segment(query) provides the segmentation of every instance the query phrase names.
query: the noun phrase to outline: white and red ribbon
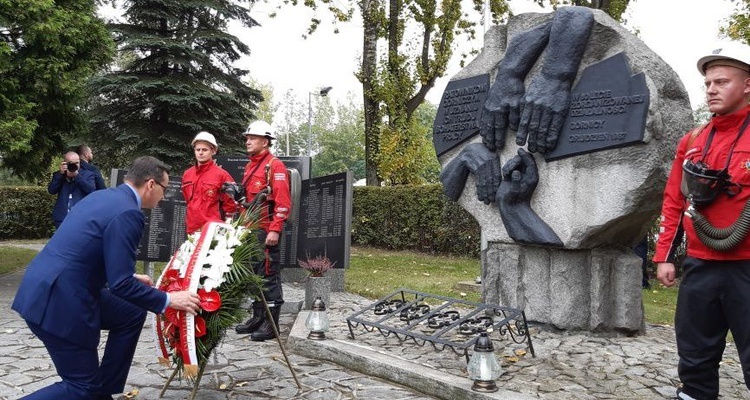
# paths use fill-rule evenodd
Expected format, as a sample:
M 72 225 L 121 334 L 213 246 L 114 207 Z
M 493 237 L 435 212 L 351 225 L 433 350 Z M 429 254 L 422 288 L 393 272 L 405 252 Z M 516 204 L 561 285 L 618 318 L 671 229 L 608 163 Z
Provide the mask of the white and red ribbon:
M 227 225 L 223 223 L 209 222 L 204 225 L 186 267 L 179 272 L 182 280 L 182 290 L 188 290 L 192 293 L 197 293 L 200 282 L 201 272 L 213 240 L 219 229 Z M 193 315 L 180 311 L 179 342 L 179 348 L 174 349 L 177 355 L 182 359 L 184 367 L 184 373 L 186 377 L 196 377 L 198 370 L 198 360 L 196 352 L 195 319 Z M 163 314 L 154 316 L 154 327 L 157 343 L 157 351 L 160 361 L 169 359 L 169 340 L 164 334 L 169 322 Z M 176 267 L 173 262 L 179 255 L 179 249 L 162 273 L 156 286 L 159 287 L 168 270 Z
M 170 358 L 170 354 L 167 348 L 168 344 L 164 332 L 167 321 L 163 314 L 152 314 L 152 328 L 157 344 L 157 356 L 160 364 L 163 364 L 167 366 L 171 366 Z M 158 289 L 159 288 L 168 270 L 174 269 L 175 260 L 179 259 L 180 253 L 179 248 L 171 258 L 166 266 L 163 270 L 155 285 Z

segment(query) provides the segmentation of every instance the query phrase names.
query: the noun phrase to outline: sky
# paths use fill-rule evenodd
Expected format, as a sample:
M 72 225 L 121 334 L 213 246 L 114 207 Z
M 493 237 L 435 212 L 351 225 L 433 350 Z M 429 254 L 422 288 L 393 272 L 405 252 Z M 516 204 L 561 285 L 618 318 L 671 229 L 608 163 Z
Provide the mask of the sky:
M 316 32 L 305 40 L 302 36 L 308 24 L 311 13 L 302 6 L 280 10 L 275 18 L 270 16 L 276 10 L 263 1 L 254 6 L 251 15 L 261 23 L 261 27 L 247 28 L 232 27 L 231 31 L 251 47 L 251 55 L 242 59 L 237 66 L 248 69 L 255 80 L 272 85 L 277 102 L 291 88 L 301 103 L 307 105 L 309 92 L 317 92 L 321 87 L 332 86 L 329 95 L 334 102 L 345 102 L 351 93 L 358 102 L 361 97 L 361 86 L 354 76 L 360 62 L 362 43 L 361 21 L 356 16 L 353 22 L 336 25 L 341 32 L 334 34 L 330 21 L 323 20 Z M 697 59 L 717 47 L 719 25 L 733 10 L 731 0 L 632 0 L 625 15 L 627 28 L 640 30 L 639 37 L 677 72 L 689 94 L 693 108 L 697 108 L 703 101 L 703 78 L 695 67 Z M 427 100 L 437 104 L 450 77 L 460 70 L 458 57 L 454 57 L 446 76 L 440 79 L 427 96 Z M 526 12 L 548 12 L 529 0 L 511 0 L 510 5 L 515 14 Z M 476 43 L 465 43 L 455 53 L 481 47 L 481 28 Z M 340 6 L 344 0 L 335 0 Z
M 334 88 L 327 94 L 334 102 L 361 101 L 361 85 L 353 74 L 359 67 L 362 50 L 362 23 L 355 9 L 353 22 L 336 24 L 339 34 L 333 33 L 334 27 L 325 11 L 317 15 L 323 17 L 317 31 L 303 39 L 313 12 L 302 6 L 288 6 L 280 11 L 265 0 L 258 0 L 250 13 L 262 26 L 247 28 L 231 25 L 229 30 L 251 48 L 251 54 L 239 60 L 235 65 L 248 70 L 255 81 L 273 86 L 275 102 L 280 101 L 288 90 L 292 90 L 299 103 L 307 107 L 309 98 L 316 102 L 318 97 L 307 95 L 328 86 Z M 626 26 L 632 31 L 637 30 L 642 41 L 668 63 L 679 76 L 688 92 L 694 110 L 704 102 L 703 79 L 695 66 L 697 59 L 719 46 L 719 26 L 733 11 L 732 0 L 632 0 L 625 14 Z M 463 41 L 454 51 L 454 57 L 445 76 L 438 80 L 427 96 L 427 100 L 438 105 L 447 82 L 461 69 L 459 53 L 481 48 L 483 27 L 479 27 L 477 38 L 474 42 Z M 550 12 L 529 0 L 509 0 L 513 14 L 528 12 Z M 118 14 L 117 10 L 101 9 L 102 14 L 109 16 Z M 346 4 L 344 0 L 332 0 L 339 6 Z

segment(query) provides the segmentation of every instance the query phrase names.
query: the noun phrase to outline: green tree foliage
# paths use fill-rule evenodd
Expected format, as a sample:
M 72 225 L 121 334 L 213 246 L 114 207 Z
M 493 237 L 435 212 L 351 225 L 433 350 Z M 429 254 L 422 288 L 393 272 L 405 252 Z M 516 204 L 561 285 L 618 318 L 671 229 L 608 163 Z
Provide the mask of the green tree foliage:
M 383 135 L 380 145 L 381 151 L 379 159 L 380 174 L 384 182 L 389 185 L 428 183 L 436 183 L 438 179 L 440 168 L 432 142 L 432 125 L 438 108 L 427 101 L 419 106 L 413 117 L 409 119 L 409 125 L 407 129 L 390 131 L 390 126 L 383 127 L 388 134 Z
M 273 118 L 275 113 L 279 107 L 274 101 L 274 92 L 273 87 L 269 84 L 258 84 L 254 79 L 249 79 L 249 86 L 259 88 L 263 99 L 257 106 L 257 110 L 255 112 L 255 118 L 261 120 L 268 122 L 269 124 L 273 122 Z
M 750 0 L 733 0 L 733 4 L 735 5 L 735 11 L 730 16 L 728 20 L 724 25 L 720 27 L 720 33 L 732 39 L 742 42 L 746 44 L 750 44 Z
M 693 110 L 695 124 L 696 126 L 708 123 L 710 119 L 712 114 L 708 108 L 707 102 L 703 102 L 697 109 Z
M 97 151 L 99 161 L 104 167 L 121 166 L 136 155 L 149 154 L 156 156 L 178 170 L 186 167 L 193 157 L 188 149 L 192 138 L 198 131 L 205 130 L 214 134 L 227 155 L 244 149 L 241 133 L 254 117 L 253 112 L 262 95 L 243 81 L 248 71 L 233 67 L 233 63 L 250 52 L 248 46 L 227 31 L 228 23 L 235 21 L 250 27 L 258 24 L 249 16 L 249 9 L 233 1 L 129 0 L 124 2 L 126 22 L 109 24 L 119 52 L 128 56 L 121 58 L 124 68 L 106 73 L 93 81 L 91 112 L 92 135 L 88 141 Z
M 324 133 L 333 131 L 337 120 L 336 111 L 331 103 L 330 98 L 325 96 L 316 96 L 313 94 L 309 94 L 308 113 L 308 122 L 304 126 L 305 150 L 304 154 L 308 154 L 307 149 L 309 148 L 313 157 L 313 165 L 318 154 L 321 152 L 321 137 Z
M 393 165 L 385 166 L 380 163 L 391 158 L 390 153 L 400 149 L 406 158 L 425 154 L 425 149 L 420 149 L 419 145 L 425 145 L 424 132 L 417 129 L 412 116 L 438 78 L 444 75 L 456 41 L 475 37 L 475 27 L 481 18 L 484 2 L 474 1 L 474 18 L 464 11 L 460 0 L 389 0 L 387 4 L 378 3 L 375 10 L 382 6 L 382 12 L 363 12 L 365 28 L 365 49 L 369 40 L 384 41 L 386 45 L 385 51 L 380 52 L 376 68 L 366 63 L 374 61 L 363 57 L 363 64 L 360 73 L 366 105 L 367 185 L 378 185 L 382 180 L 394 184 L 420 183 L 421 160 L 404 160 L 396 170 Z M 506 0 L 491 0 L 488 6 L 495 22 L 509 11 Z M 377 127 L 370 127 L 369 124 L 379 124 L 377 114 L 372 120 L 368 119 L 367 106 L 368 102 L 378 103 L 385 122 Z M 367 24 L 375 24 L 377 37 L 368 37 Z M 409 21 L 415 21 L 416 29 L 406 27 Z M 398 171 L 398 176 L 392 174 Z
M 412 115 L 439 77 L 443 76 L 457 40 L 472 38 L 485 6 L 482 0 L 473 0 L 471 4 L 475 12 L 472 18 L 463 8 L 460 0 L 360 0 L 341 3 L 321 2 L 333 16 L 336 22 L 349 21 L 355 9 L 360 11 L 363 22 L 363 51 L 361 67 L 357 75 L 363 86 L 363 107 L 365 126 L 365 141 L 366 177 L 368 185 L 379 185 L 383 178 L 379 169 L 379 161 L 383 152 L 381 141 L 388 145 L 399 143 L 410 145 L 423 142 L 420 138 L 424 132 L 413 131 Z M 490 12 L 496 22 L 509 12 L 506 0 L 490 0 L 488 4 Z M 419 176 L 418 172 L 412 171 L 395 180 L 386 176 L 385 181 L 401 181 L 405 178 Z M 308 34 L 314 32 L 320 23 L 320 18 L 314 17 L 308 30 Z M 303 1 L 305 5 L 315 10 L 319 4 L 315 0 Z M 417 166 L 414 162 L 403 163 L 409 166 Z M 410 152 L 414 154 L 423 153 L 418 149 Z M 293 0 L 291 4 L 298 5 L 298 0 Z M 384 43 L 386 48 L 378 47 Z
M 94 0 L 69 0 L 57 1 L 35 0 L 0 0 L 0 154 L 3 158 L 3 166 L 17 176 L 34 181 L 48 180 L 46 172 L 52 158 L 65 150 L 67 139 L 85 129 L 86 125 L 81 109 L 86 96 L 85 81 L 108 63 L 113 55 L 112 42 L 103 23 L 96 15 Z
M 365 179 L 364 146 L 364 120 L 362 110 L 352 98 L 345 103 L 336 105 L 336 124 L 329 130 L 322 130 L 318 138 L 318 143 L 320 150 L 314 157 L 312 164 L 312 176 L 323 176 L 343 172 L 347 170 L 351 170 L 355 180 Z

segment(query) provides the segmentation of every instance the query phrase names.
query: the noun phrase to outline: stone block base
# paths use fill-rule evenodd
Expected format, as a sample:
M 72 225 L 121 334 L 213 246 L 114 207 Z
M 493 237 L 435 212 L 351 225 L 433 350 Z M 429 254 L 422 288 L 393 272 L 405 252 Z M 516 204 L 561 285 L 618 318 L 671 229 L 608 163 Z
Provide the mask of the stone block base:
M 490 243 L 482 253 L 482 298 L 484 303 L 501 305 L 525 310 L 527 320 L 548 324 L 560 329 L 621 332 L 631 334 L 644 332 L 644 317 L 641 286 L 641 259 L 633 254 L 632 250 L 627 248 L 599 248 L 587 250 L 575 250 L 555 249 L 500 243 Z

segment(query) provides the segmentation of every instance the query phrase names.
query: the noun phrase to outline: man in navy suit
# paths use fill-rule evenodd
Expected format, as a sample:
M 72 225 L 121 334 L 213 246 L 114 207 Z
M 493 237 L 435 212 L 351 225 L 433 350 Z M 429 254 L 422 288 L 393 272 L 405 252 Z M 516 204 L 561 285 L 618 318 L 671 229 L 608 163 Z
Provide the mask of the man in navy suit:
M 111 394 L 122 393 L 147 312 L 161 313 L 169 307 L 195 315 L 200 306 L 198 296 L 185 291 L 165 293 L 153 287 L 150 276 L 135 274 L 136 251 L 144 228 L 144 216 L 140 208 L 152 209 L 164 196 L 168 179 L 168 168 L 156 158 L 145 156 L 136 159 L 128 169 L 124 184 L 114 188 L 94 192 L 85 198 L 73 209 L 42 251 L 28 265 L 12 306 L 25 320 L 30 329 L 45 345 L 62 380 L 25 397 L 30 400 L 112 399 Z M 109 332 L 104 353 L 100 363 L 97 350 L 101 329 Z
M 59 228 L 60 225 L 66 217 L 70 210 L 84 198 L 95 190 L 95 177 L 93 173 L 82 168 L 78 154 L 71 151 L 64 154 L 64 160 L 60 166 L 60 170 L 53 173 L 52 179 L 48 186 L 48 193 L 58 195 L 53 209 L 52 215 L 55 228 Z
M 88 145 L 82 144 L 76 148 L 75 152 L 79 155 L 80 159 L 80 168 L 93 173 L 95 177 L 95 189 L 98 190 L 106 189 L 107 187 L 100 170 L 92 163 L 93 159 L 93 153 L 91 149 Z

